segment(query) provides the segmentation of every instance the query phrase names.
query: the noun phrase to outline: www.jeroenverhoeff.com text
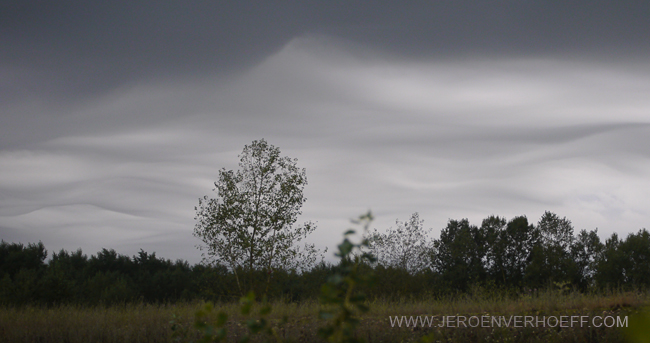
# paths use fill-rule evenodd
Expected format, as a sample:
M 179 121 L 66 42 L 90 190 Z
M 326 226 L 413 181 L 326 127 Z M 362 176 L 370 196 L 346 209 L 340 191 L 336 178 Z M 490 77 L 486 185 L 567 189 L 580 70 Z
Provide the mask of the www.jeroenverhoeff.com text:
M 389 316 L 391 327 L 409 327 L 407 328 L 430 327 L 463 328 L 490 327 L 512 327 L 516 328 L 535 327 L 546 327 L 550 328 L 559 327 L 565 328 L 578 327 L 628 327 L 628 316 L 521 316 L 517 315 L 505 316 L 467 316 L 457 315 L 455 316 Z

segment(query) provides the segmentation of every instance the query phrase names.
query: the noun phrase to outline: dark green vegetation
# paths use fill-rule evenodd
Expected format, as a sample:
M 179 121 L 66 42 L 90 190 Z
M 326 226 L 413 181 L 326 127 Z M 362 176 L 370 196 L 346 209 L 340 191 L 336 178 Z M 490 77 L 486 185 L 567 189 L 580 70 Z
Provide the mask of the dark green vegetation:
M 444 298 L 468 292 L 477 287 L 506 294 L 533 293 L 546 289 L 557 289 L 596 292 L 614 289 L 621 290 L 646 289 L 650 286 L 650 233 L 644 229 L 623 239 L 614 234 L 603 244 L 594 231 L 584 231 L 561 242 L 544 237 L 544 220 L 558 218 L 548 211 L 538 225 L 531 225 L 523 215 L 507 221 L 498 217 L 487 217 L 479 228 L 464 220 L 450 220 L 440 237 L 422 246 L 422 251 L 404 249 L 405 253 L 418 252 L 418 269 L 406 264 L 400 265 L 376 248 L 378 263 L 365 263 L 359 267 L 362 273 L 373 272 L 378 282 L 364 290 L 371 299 L 418 299 L 422 297 Z M 78 250 L 74 252 L 60 251 L 47 260 L 48 253 L 42 243 L 26 245 L 1 241 L 0 246 L 0 304 L 13 306 L 32 305 L 105 305 L 129 302 L 155 304 L 197 300 L 222 301 L 238 300 L 240 296 L 235 275 L 229 268 L 216 264 L 191 266 L 185 261 L 170 261 L 142 251 L 137 255 L 130 257 L 105 249 L 89 257 Z M 262 270 L 240 274 L 243 282 L 269 281 L 268 298 L 289 301 L 316 300 L 322 283 L 341 269 L 341 265 L 323 262 L 307 270 L 273 268 L 272 273 Z M 400 242 L 385 240 L 382 244 L 388 244 L 392 251 L 400 251 Z

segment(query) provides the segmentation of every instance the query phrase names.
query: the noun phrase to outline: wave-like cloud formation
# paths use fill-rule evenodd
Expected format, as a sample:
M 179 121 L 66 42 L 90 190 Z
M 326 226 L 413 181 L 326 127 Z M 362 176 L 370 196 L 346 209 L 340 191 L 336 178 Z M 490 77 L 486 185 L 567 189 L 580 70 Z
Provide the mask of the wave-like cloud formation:
M 469 217 L 475 224 L 492 213 L 509 217 L 526 213 L 534 222 L 546 209 L 570 218 L 578 230 L 600 228 L 600 234 L 633 232 L 645 226 L 650 210 L 649 186 L 650 158 L 650 65 L 646 62 L 588 62 L 578 59 L 524 58 L 411 59 L 385 55 L 367 47 L 327 37 L 307 35 L 293 40 L 282 49 L 245 73 L 227 79 L 206 77 L 139 83 L 121 87 L 85 103 L 58 109 L 42 123 L 16 122 L 0 128 L 0 134 L 19 137 L 0 152 L 0 226 L 5 240 L 27 242 L 41 239 L 49 249 L 82 247 L 89 254 L 105 247 L 134 255 L 140 248 L 168 257 L 199 261 L 198 241 L 191 236 L 196 199 L 210 193 L 219 168 L 237 169 L 237 153 L 254 139 L 264 138 L 306 167 L 309 181 L 303 219 L 319 221 L 319 228 L 311 240 L 330 247 L 339 240 L 339 233 L 349 226 L 346 220 L 370 208 L 378 215 L 374 226 L 382 230 L 416 211 L 436 233 L 449 218 Z

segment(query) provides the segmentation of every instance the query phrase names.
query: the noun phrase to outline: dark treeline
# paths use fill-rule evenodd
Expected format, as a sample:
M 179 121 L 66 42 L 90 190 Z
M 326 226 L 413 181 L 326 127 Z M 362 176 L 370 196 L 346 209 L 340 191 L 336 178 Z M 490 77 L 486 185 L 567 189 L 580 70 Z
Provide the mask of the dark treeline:
M 547 211 L 535 226 L 523 215 L 508 221 L 504 218 L 491 216 L 483 220 L 481 226 L 471 225 L 468 220 L 450 220 L 437 239 L 429 240 L 417 215 L 385 233 L 368 234 L 370 249 L 378 258 L 378 264 L 365 266 L 365 270 L 373 273 L 377 282 L 367 292 L 371 297 L 394 298 L 424 296 L 444 296 L 465 292 L 475 287 L 491 291 L 512 292 L 550 287 L 583 291 L 650 287 L 650 233 L 644 229 L 623 239 L 614 234 L 603 243 L 595 231 L 581 231 L 575 235 L 571 222 Z M 7 305 L 39 304 L 44 305 L 71 304 L 92 305 L 137 302 L 158 303 L 196 300 L 230 301 L 240 296 L 233 273 L 223 266 L 191 265 L 180 259 L 174 262 L 143 251 L 131 257 L 105 249 L 89 257 L 80 251 L 55 253 L 47 261 L 47 251 L 42 243 L 26 245 L 1 241 L 0 246 L 0 304 Z M 317 298 L 322 283 L 337 271 L 338 266 L 323 262 L 301 273 L 289 270 L 273 269 L 270 284 L 263 290 L 272 298 L 296 301 Z M 253 277 L 268 281 L 268 275 L 259 270 Z
M 408 222 L 397 222 L 397 228 L 384 233 L 376 232 L 369 236 L 373 253 L 379 258 L 376 274 L 385 276 L 387 282 L 379 282 L 382 294 L 418 294 L 428 290 L 438 294 L 465 292 L 476 286 L 489 290 L 503 292 L 552 288 L 585 292 L 600 290 L 646 288 L 650 285 L 650 235 L 645 228 L 622 239 L 615 233 L 603 243 L 595 230 L 591 231 L 582 230 L 576 235 L 570 221 L 550 212 L 546 212 L 535 226 L 523 215 L 508 220 L 497 216 L 491 216 L 483 220 L 481 226 L 471 225 L 468 220 L 450 220 L 437 239 L 429 241 L 416 212 Z
M 113 249 L 105 249 L 89 257 L 80 250 L 71 253 L 63 250 L 54 254 L 46 264 L 47 251 L 42 243 L 25 245 L 18 243 L 1 242 L 0 247 L 0 305 L 22 305 L 31 304 L 54 305 L 63 304 L 104 305 L 131 302 L 162 303 L 200 299 L 216 301 L 227 301 L 239 298 L 234 274 L 224 267 L 199 264 L 191 266 L 184 260 L 171 261 L 143 251 L 132 257 L 116 253 Z M 302 274 L 281 270 L 275 270 L 268 293 L 272 296 L 281 296 L 288 300 L 315 298 L 323 281 L 334 272 L 335 267 L 323 263 Z M 256 279 L 266 280 L 267 276 L 260 272 L 254 275 Z

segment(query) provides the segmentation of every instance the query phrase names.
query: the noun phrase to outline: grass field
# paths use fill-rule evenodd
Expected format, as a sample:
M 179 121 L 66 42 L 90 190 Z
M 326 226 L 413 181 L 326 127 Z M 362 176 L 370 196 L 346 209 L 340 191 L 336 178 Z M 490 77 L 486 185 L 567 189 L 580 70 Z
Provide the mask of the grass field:
M 492 296 L 483 294 L 465 295 L 447 299 L 427 299 L 421 300 L 407 299 L 388 301 L 377 300 L 369 303 L 370 311 L 363 315 L 356 335 L 368 342 L 402 342 L 415 341 L 428 334 L 431 341 L 488 342 L 624 342 L 623 329 L 605 326 L 593 327 L 589 323 L 570 327 L 532 327 L 494 326 L 463 327 L 458 321 L 458 317 L 509 316 L 537 316 L 543 318 L 567 316 L 610 316 L 623 318 L 636 312 L 650 304 L 650 294 L 643 292 L 616 292 L 606 295 L 550 292 L 513 296 Z M 166 305 L 128 304 L 122 306 L 94 307 L 63 306 L 48 308 L 38 307 L 0 308 L 0 342 L 85 342 L 173 342 L 170 322 L 174 320 L 182 328 L 187 328 L 189 334 L 182 341 L 196 340 L 199 336 L 193 326 L 195 312 L 202 307 L 202 303 L 179 303 Z M 316 342 L 323 341 L 316 333 L 326 322 L 317 316 L 321 306 L 315 302 L 291 303 L 277 302 L 272 304 L 272 312 L 266 317 L 281 338 L 286 341 L 303 342 Z M 248 331 L 243 322 L 252 317 L 241 315 L 239 303 L 217 304 L 209 320 L 216 320 L 216 311 L 224 311 L 228 316 L 226 327 L 228 341 L 236 341 Z M 399 327 L 390 319 L 396 316 L 433 316 L 438 321 L 432 328 L 411 325 Z M 454 327 L 437 327 L 443 317 L 455 319 Z M 252 341 L 265 341 L 273 337 L 260 335 Z M 281 319 L 286 316 L 288 320 L 281 324 Z

